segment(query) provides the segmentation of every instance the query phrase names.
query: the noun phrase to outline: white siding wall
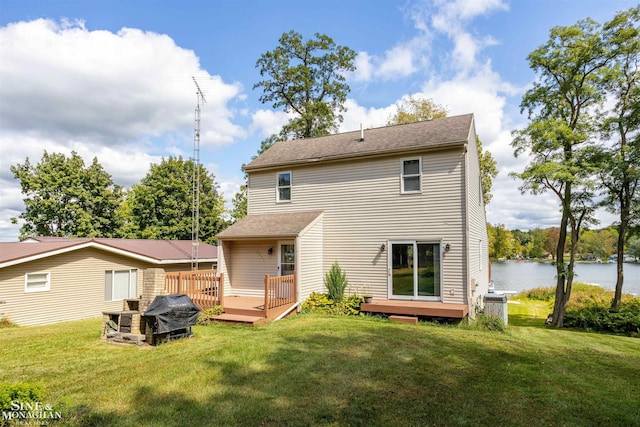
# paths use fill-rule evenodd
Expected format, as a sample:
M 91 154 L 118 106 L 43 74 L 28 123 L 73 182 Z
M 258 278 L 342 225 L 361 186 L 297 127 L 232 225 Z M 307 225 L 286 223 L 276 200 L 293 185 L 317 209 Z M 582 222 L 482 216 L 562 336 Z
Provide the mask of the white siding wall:
M 401 156 L 311 165 L 300 168 L 285 168 L 292 171 L 292 202 L 279 204 L 275 202 L 275 171 L 249 173 L 248 214 L 324 210 L 324 271 L 328 270 L 334 261 L 338 261 L 346 272 L 351 285 L 358 287 L 368 284 L 376 297 L 388 298 L 387 250 L 382 254 L 378 248 L 389 240 L 399 239 L 440 240 L 451 245 L 452 250 L 444 256 L 443 290 L 443 302 L 467 303 L 465 280 L 463 244 L 464 240 L 464 153 L 461 149 L 422 153 L 422 194 L 400 194 L 400 177 L 401 159 L 414 156 Z
M 481 181 L 479 162 L 476 143 L 475 142 L 476 135 L 473 128 L 469 139 L 468 160 L 467 186 L 468 196 L 469 240 L 468 244 L 470 249 L 469 256 L 469 296 L 472 307 L 476 305 L 482 305 L 482 296 L 488 292 L 489 277 L 488 238 L 486 223 L 485 208 L 482 196 L 480 179 Z M 475 292 L 471 283 L 475 280 L 477 284 Z
M 225 295 L 250 296 L 264 296 L 264 278 L 266 273 L 273 277 L 278 275 L 277 265 L 278 243 L 274 241 L 235 241 L 223 243 L 223 252 L 224 256 L 219 259 L 224 260 L 225 284 Z M 273 247 L 273 253 L 269 256 L 268 249 Z
M 305 266 L 299 269 L 298 278 L 300 286 L 299 295 L 299 300 L 304 301 L 313 292 L 325 292 L 323 280 L 323 217 L 321 216 L 315 223 L 298 238 L 296 252 L 299 257 L 298 266 Z

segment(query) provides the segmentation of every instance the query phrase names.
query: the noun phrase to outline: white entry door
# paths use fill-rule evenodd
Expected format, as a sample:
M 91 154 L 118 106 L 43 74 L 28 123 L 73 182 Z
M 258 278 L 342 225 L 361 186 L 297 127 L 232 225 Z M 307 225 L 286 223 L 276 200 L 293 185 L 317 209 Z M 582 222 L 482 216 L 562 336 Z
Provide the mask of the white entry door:
M 284 276 L 293 274 L 295 267 L 295 247 L 293 243 L 280 243 L 279 246 L 279 250 L 278 271 L 280 276 Z

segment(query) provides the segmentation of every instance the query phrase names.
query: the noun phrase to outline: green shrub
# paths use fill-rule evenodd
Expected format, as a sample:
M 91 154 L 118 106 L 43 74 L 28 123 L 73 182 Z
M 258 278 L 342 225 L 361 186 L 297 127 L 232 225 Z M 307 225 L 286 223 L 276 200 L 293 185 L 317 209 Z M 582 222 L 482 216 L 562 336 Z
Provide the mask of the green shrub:
M 640 298 L 622 300 L 620 309 L 613 309 L 609 306 L 609 302 L 593 302 L 589 303 L 585 302 L 577 306 L 569 306 L 565 315 L 564 322 L 564 327 L 571 327 L 597 331 L 618 333 L 633 336 L 640 336 Z
M 478 329 L 482 330 L 503 332 L 507 329 L 503 319 L 501 318 L 491 316 L 487 316 L 483 314 L 479 314 L 473 323 L 470 323 L 470 326 L 474 329 Z
M 223 307 L 219 305 L 214 306 L 216 307 L 210 308 L 200 312 L 197 322 L 197 324 L 202 325 L 207 325 L 211 323 L 211 318 L 219 315 L 223 313 Z
M 70 414 L 68 401 L 65 399 L 53 403 L 45 399 L 44 387 L 40 384 L 23 382 L 13 383 L 4 382 L 0 384 L 0 413 L 2 413 L 2 418 L 0 418 L 0 427 L 19 425 L 52 425 L 64 420 L 65 425 L 75 425 L 75 416 Z M 45 414 L 43 418 L 37 419 L 27 417 L 33 412 L 40 414 L 41 418 Z M 14 419 L 12 415 L 16 416 Z M 25 416 L 28 418 L 21 418 Z
M 360 306 L 364 301 L 363 297 L 356 295 L 343 296 L 342 301 L 335 301 L 330 298 L 328 294 L 323 294 L 313 292 L 304 302 L 301 307 L 301 313 L 314 313 L 334 315 L 360 315 Z
M 16 327 L 17 325 L 9 320 L 8 318 L 4 317 L 0 317 L 0 329 L 2 329 Z
M 18 401 L 24 403 L 31 403 L 42 402 L 44 392 L 44 388 L 39 384 L 22 382 L 12 383 L 5 382 L 0 384 L 0 411 L 10 411 L 12 401 Z
M 333 264 L 330 269 L 325 275 L 324 282 L 327 288 L 328 292 L 329 299 L 339 302 L 343 299 L 345 289 L 348 285 L 345 271 L 344 273 L 336 260 Z

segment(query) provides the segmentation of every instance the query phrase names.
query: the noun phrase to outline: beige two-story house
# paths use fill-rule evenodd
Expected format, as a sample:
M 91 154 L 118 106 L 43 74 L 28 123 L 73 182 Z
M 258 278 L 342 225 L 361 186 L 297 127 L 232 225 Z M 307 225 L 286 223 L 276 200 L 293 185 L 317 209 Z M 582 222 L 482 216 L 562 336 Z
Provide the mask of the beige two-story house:
M 314 138 L 279 142 L 248 164 L 245 169 L 248 175 L 248 216 L 218 235 L 219 243 L 218 264 L 227 279 L 226 293 L 235 295 L 263 296 L 264 275 L 277 276 L 296 273 L 297 299 L 303 302 L 311 292 L 325 292 L 324 275 L 336 260 L 346 273 L 351 286 L 348 291 L 362 293 L 366 289 L 374 295 L 374 301 L 400 305 L 422 304 L 433 309 L 419 314 L 459 318 L 474 314 L 489 286 L 488 242 L 473 114 L 469 114 L 409 124 L 384 127 Z

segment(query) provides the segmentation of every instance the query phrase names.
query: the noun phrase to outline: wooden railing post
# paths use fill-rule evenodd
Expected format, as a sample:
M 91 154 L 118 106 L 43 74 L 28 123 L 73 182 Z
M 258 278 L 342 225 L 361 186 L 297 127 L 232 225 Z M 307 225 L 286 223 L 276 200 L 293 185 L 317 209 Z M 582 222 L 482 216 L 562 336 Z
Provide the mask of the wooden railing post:
M 182 272 L 178 272 L 177 293 L 181 293 L 182 283 Z
M 294 298 L 292 302 L 296 302 L 298 301 L 297 284 L 297 273 L 294 269 L 293 276 L 293 296 Z
M 219 305 L 224 307 L 224 273 L 220 273 L 219 277 L 218 296 Z
M 265 290 L 264 309 L 264 316 L 268 318 L 269 304 L 269 276 L 267 273 L 265 276 L 264 286 Z

